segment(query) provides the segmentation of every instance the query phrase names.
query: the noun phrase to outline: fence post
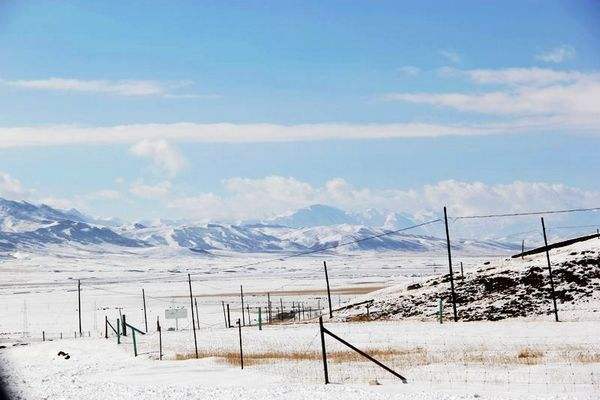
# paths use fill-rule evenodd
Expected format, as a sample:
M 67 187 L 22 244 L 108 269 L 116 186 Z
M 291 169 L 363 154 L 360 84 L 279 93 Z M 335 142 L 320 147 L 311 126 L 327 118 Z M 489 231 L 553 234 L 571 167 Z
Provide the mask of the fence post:
M 322 316 L 319 316 L 319 324 L 320 332 L 321 344 L 322 352 L 323 368 L 324 372 L 325 384 L 329 384 L 329 380 L 327 362 L 326 352 L 325 341 L 323 325 L 323 320 Z
M 252 325 L 251 320 L 250 310 L 249 305 L 246 305 L 246 307 L 248 315 L 248 326 L 251 326 Z
M 280 320 L 283 321 L 283 315 L 284 311 L 282 299 L 280 296 L 280 311 L 279 316 L 280 314 Z
M 199 327 L 199 318 L 197 302 L 197 298 L 194 298 L 195 311 L 196 315 L 196 322 L 198 329 Z
M 267 299 L 268 317 L 268 323 L 271 324 L 272 322 L 272 307 L 270 297 L 270 292 L 268 292 L 267 295 Z
M 45 331 L 42 331 L 42 338 L 45 343 Z
M 105 317 L 105 339 L 108 339 L 108 320 L 106 314 Z
M 442 298 L 438 298 L 438 315 L 439 323 L 442 324 L 443 322 L 443 302 Z
M 262 330 L 262 316 L 261 307 L 259 307 L 258 310 L 258 322 L 259 330 Z
M 222 301 L 222 305 L 224 320 L 225 327 L 228 328 L 227 319 L 227 315 L 226 313 L 224 301 Z
M 159 360 L 162 360 L 162 335 L 159 317 L 157 315 L 157 331 L 159 335 Z
M 116 324 L 117 328 L 117 344 L 119 344 L 121 343 L 120 339 L 121 333 L 120 328 L 121 330 L 121 323 L 119 319 L 117 318 Z
M 63 339 L 63 335 L 61 331 L 60 334 L 60 339 Z
M 242 332 L 240 320 L 239 318 L 237 321 L 239 336 L 240 355 L 241 370 L 242 369 L 244 368 L 243 359 L 243 355 L 242 336 Z
M 188 274 L 189 290 L 190 295 L 191 313 L 191 317 L 193 325 L 193 330 L 195 349 L 195 354 L 197 359 L 199 358 L 198 351 L 196 333 L 196 326 L 194 316 L 194 307 L 192 289 L 191 280 L 191 276 L 192 275 Z
M 331 297 L 329 281 L 328 277 L 328 273 L 327 268 L 326 261 L 323 261 L 324 268 L 326 281 L 327 290 L 328 300 L 329 310 L 329 314 L 330 320 L 332 317 L 332 308 Z
M 453 307 L 454 321 L 457 322 L 458 318 L 456 304 L 456 296 L 454 286 L 454 281 L 452 265 L 451 249 L 448 224 L 447 215 L 447 210 L 444 206 L 444 218 L 446 235 L 447 243 L 447 249 L 449 264 L 449 273 L 451 286 L 451 290 Z
M 135 329 L 131 329 L 132 335 L 133 344 L 134 350 L 134 357 L 137 357 L 138 353 L 137 354 L 137 349 L 136 334 Z
M 541 221 L 543 230 L 544 241 L 546 250 L 546 255 L 549 273 L 550 278 L 551 294 L 554 308 L 555 320 L 557 322 L 559 322 L 557 306 L 553 277 L 550 259 L 549 254 L 548 245 L 545 226 L 544 219 L 545 218 L 541 217 Z
M 461 272 L 461 279 L 465 280 L 464 279 L 464 274 L 463 263 L 461 260 L 460 264 Z
M 79 328 L 79 332 L 80 336 L 82 335 L 82 331 L 81 312 L 81 284 L 79 278 L 78 280 L 78 314 Z
M 145 331 L 148 332 L 147 313 L 146 309 L 145 292 L 143 288 L 142 290 L 143 303 L 144 319 L 145 327 Z
M 123 336 L 127 336 L 126 318 L 126 316 L 124 313 L 122 316 L 122 334 Z
M 230 310 L 230 306 L 228 303 L 227 306 L 227 327 L 230 328 L 231 328 Z

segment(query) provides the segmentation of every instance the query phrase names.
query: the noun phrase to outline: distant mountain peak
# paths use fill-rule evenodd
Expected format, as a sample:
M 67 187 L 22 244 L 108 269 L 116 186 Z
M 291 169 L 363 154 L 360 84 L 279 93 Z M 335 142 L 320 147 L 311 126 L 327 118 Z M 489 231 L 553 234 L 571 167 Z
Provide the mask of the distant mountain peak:
M 353 216 L 342 210 L 332 206 L 321 204 L 314 204 L 280 216 L 269 219 L 265 222 L 270 224 L 281 225 L 296 228 L 301 228 L 323 226 L 328 226 L 346 224 L 356 224 L 357 220 Z

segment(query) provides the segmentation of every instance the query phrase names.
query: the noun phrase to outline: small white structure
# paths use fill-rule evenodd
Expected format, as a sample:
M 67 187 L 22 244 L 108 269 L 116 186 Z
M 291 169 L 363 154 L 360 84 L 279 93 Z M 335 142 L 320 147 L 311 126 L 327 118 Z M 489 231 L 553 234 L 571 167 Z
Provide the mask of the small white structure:
M 165 318 L 168 319 L 175 319 L 176 325 L 176 330 L 178 330 L 178 321 L 180 318 L 185 319 L 187 318 L 187 309 L 185 308 L 171 308 L 165 310 Z

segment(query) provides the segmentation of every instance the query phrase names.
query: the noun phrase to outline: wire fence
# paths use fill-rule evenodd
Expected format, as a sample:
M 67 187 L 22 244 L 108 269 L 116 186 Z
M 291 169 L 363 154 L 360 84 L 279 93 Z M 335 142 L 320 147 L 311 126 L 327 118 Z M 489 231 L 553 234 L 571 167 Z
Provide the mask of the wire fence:
M 65 290 L 65 284 L 74 285 L 75 281 L 47 284 L 49 294 L 60 294 L 52 303 L 44 301 L 43 295 L 36 301 L 24 300 L 20 308 L 5 309 L 8 319 L 13 321 L 12 330 L 3 329 L 1 339 L 21 336 L 21 342 L 67 340 L 104 337 L 104 317 L 117 324 L 126 316 L 129 323 L 148 334 L 138 338 L 138 355 L 154 358 L 159 354 L 156 321 L 162 322 L 161 339 L 167 359 L 189 358 L 191 331 L 196 329 L 210 337 L 210 341 L 201 341 L 201 356 L 215 356 L 233 365 L 237 348 L 236 329 L 230 329 L 236 319 L 243 319 L 244 335 L 251 334 L 248 351 L 250 363 L 257 368 L 316 381 L 320 380 L 319 350 L 313 322 L 326 313 L 329 300 L 321 290 L 312 291 L 299 288 L 299 282 L 293 279 L 276 287 L 255 288 L 244 295 L 233 292 L 219 294 L 220 286 L 214 281 L 197 278 L 205 272 L 190 270 L 188 278 L 195 289 L 199 287 L 218 292 L 191 298 L 201 305 L 190 307 L 190 300 L 185 293 L 187 280 L 179 273 L 168 272 L 140 279 L 105 278 L 103 282 L 81 280 L 82 294 L 73 288 Z M 371 347 L 380 332 L 376 329 L 353 336 L 395 368 L 406 371 L 414 382 L 524 385 L 530 388 L 559 385 L 567 390 L 599 389 L 599 380 L 588 365 L 600 363 L 600 351 L 596 340 L 590 337 L 571 344 L 561 335 L 510 336 L 510 340 L 494 337 L 493 346 L 472 335 L 453 336 L 453 341 L 410 336 L 400 341 L 388 340 L 394 347 Z M 600 312 L 580 301 L 584 295 L 600 301 L 597 289 L 588 285 L 582 290 L 573 284 L 582 285 L 582 276 L 568 278 L 566 271 L 576 268 L 561 259 L 544 265 L 544 257 L 522 257 L 518 265 L 506 256 L 543 244 L 540 240 L 503 247 L 481 240 L 482 245 L 489 244 L 489 254 L 460 254 L 464 241 L 451 239 L 451 233 L 465 229 L 462 225 L 498 219 L 524 218 L 571 213 L 596 212 L 599 208 L 457 216 L 446 219 L 437 218 L 404 228 L 339 242 L 306 251 L 238 264 L 227 263 L 227 270 L 239 270 L 265 264 L 292 262 L 307 256 L 313 257 L 340 248 L 427 227 L 446 228 L 446 238 L 437 241 L 435 250 L 442 250 L 447 246 L 447 263 L 441 255 L 438 261 L 395 269 L 391 274 L 409 271 L 436 276 L 439 296 L 454 307 L 438 311 L 438 305 L 430 297 L 419 313 L 422 320 L 434 322 L 440 317 L 446 321 L 464 316 L 469 302 L 476 303 L 478 299 L 466 299 L 462 282 L 490 282 L 495 269 L 501 276 L 513 268 L 526 273 L 534 265 L 562 277 L 550 288 L 545 276 L 537 283 L 541 300 L 549 307 L 548 299 L 558 293 L 561 316 L 576 313 L 575 319 L 585 325 L 591 314 Z M 386 379 L 376 368 L 351 357 L 335 346 L 331 374 L 340 382 Z M 543 240 L 548 232 L 570 230 L 590 232 L 596 225 L 551 225 L 539 235 Z M 594 269 L 588 280 L 600 277 L 600 252 L 578 258 L 589 260 L 580 267 Z M 516 300 L 515 307 L 523 307 L 523 294 L 498 292 L 498 298 L 485 298 L 489 304 L 506 298 Z M 542 229 L 507 233 L 504 238 L 530 238 Z M 338 295 L 337 311 L 343 309 L 356 294 L 352 292 Z M 133 283 L 156 289 L 157 294 L 148 293 L 142 303 L 142 292 L 130 290 Z M 185 318 L 165 320 L 166 311 L 185 308 Z M 122 348 L 132 352 L 133 336 L 122 336 Z M 402 279 L 406 286 L 423 281 L 422 275 Z M 78 313 L 82 313 L 84 330 L 64 328 L 76 326 Z M 272 332 L 294 332 L 288 343 L 286 337 Z M 77 295 L 84 297 L 80 308 L 74 300 Z M 11 294 L 30 298 L 31 291 Z M 496 257 L 493 266 L 481 259 Z M 459 252 L 460 265 L 452 256 L 453 251 Z M 464 281 L 463 262 L 467 268 L 468 279 Z M 15 321 L 21 320 L 21 329 L 15 329 Z M 35 281 L 35 288 L 44 287 L 44 283 Z M 584 294 L 576 299 L 571 294 L 576 292 Z M 320 265 L 313 274 L 321 274 Z M 262 333 L 262 327 L 271 334 Z

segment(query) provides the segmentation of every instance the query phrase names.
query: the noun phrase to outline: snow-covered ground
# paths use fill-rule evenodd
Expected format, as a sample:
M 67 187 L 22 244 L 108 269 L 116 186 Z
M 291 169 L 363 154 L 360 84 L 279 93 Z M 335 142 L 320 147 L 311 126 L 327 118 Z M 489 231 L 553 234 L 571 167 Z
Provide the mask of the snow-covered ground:
M 0 346 L 0 363 L 7 368 L 8 379 L 18 393 L 29 399 L 56 398 L 216 398 L 364 399 L 527 398 L 565 398 L 596 399 L 600 394 L 600 324 L 597 318 L 575 318 L 556 324 L 550 315 L 491 322 L 436 323 L 434 319 L 343 323 L 326 321 L 326 327 L 341 337 L 370 352 L 409 379 L 406 385 L 377 366 L 356 359 L 331 337 L 326 339 L 330 354 L 329 371 L 332 385 L 323 385 L 318 326 L 314 317 L 297 323 L 275 324 L 260 330 L 255 325 L 259 305 L 264 312 L 270 292 L 273 310 L 282 302 L 286 310 L 300 301 L 307 308 L 326 307 L 323 261 L 327 261 L 333 292 L 334 308 L 348 304 L 365 293 L 396 285 L 403 287 L 447 271 L 445 254 L 418 254 L 359 252 L 271 261 L 275 255 L 225 253 L 201 257 L 139 249 L 126 254 L 116 254 L 64 251 L 58 248 L 43 254 L 21 253 L 18 258 L 0 263 L 0 270 L 6 278 L 0 286 Z M 118 346 L 113 333 L 109 339 L 103 339 L 105 315 L 114 325 L 122 313 L 130 324 L 145 330 L 141 289 L 145 289 L 149 335 L 138 336 L 140 356 L 134 358 L 131 334 Z M 239 345 L 236 329 L 225 329 L 222 302 L 230 305 L 233 323 L 240 315 L 239 285 L 243 286 L 253 326 L 242 329 L 247 363 L 243 372 L 235 362 Z M 192 287 L 197 300 L 200 325 L 197 335 L 200 359 L 186 359 L 195 352 L 189 308 L 187 273 L 192 274 Z M 454 261 L 463 263 L 466 274 L 475 273 L 486 262 L 508 266 L 505 258 L 491 255 L 469 256 L 457 253 Z M 179 321 L 179 331 L 169 331 L 176 323 L 165 319 L 165 309 L 187 307 L 189 318 Z M 73 338 L 77 329 L 77 279 L 81 280 L 83 338 Z M 158 336 L 155 329 L 158 316 L 163 327 L 164 360 L 158 360 Z M 552 257 L 567 256 L 566 249 L 553 251 Z M 70 354 L 69 360 L 57 355 L 60 350 Z M 509 267 L 519 269 L 514 260 Z M 382 385 L 369 385 L 375 379 Z M 42 331 L 48 341 L 42 343 Z

